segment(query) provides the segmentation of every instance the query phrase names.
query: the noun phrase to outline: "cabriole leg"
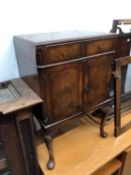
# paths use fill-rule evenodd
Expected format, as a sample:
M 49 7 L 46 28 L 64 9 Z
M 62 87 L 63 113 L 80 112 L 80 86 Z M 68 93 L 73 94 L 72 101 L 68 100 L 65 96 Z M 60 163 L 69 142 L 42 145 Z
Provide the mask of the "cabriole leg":
M 47 164 L 47 168 L 50 170 L 54 168 L 55 166 L 55 162 L 53 152 L 53 140 L 51 136 L 49 135 L 45 135 L 44 138 L 45 143 L 47 147 L 49 155 L 49 160 Z
M 104 130 L 106 119 L 106 113 L 103 111 L 101 111 L 101 118 L 100 129 L 100 133 L 101 137 L 106 138 L 108 135 L 108 133 L 104 131 L 106 130 Z

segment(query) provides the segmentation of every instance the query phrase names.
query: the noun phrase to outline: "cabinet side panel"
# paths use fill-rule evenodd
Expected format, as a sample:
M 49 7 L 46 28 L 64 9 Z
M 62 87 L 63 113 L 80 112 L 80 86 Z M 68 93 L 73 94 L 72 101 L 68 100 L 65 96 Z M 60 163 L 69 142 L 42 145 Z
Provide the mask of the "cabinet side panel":
M 36 62 L 35 51 L 36 53 L 35 48 L 36 47 L 35 44 L 32 42 L 28 42 L 30 41 L 20 38 L 22 37 L 14 36 L 13 40 L 14 42 L 15 51 L 17 59 L 18 59 L 18 56 L 23 59 L 24 59 L 35 66 L 36 66 Z
M 33 66 L 32 66 L 26 62 L 19 56 L 17 56 L 18 67 L 19 69 L 20 77 L 24 79 L 27 84 L 39 95 L 40 95 L 40 90 L 39 81 L 37 69 Z
M 38 74 L 36 66 L 36 63 L 35 44 L 18 36 L 15 36 L 14 39 L 14 44 L 15 50 L 18 66 L 20 77 L 24 79 L 29 86 L 39 95 L 40 95 L 40 90 L 38 78 Z

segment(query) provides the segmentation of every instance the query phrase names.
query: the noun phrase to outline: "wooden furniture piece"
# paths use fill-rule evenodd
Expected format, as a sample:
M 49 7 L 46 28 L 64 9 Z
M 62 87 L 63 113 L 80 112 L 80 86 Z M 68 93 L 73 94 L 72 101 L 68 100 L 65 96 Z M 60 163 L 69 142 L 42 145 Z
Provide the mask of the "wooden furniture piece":
M 29 87 L 23 80 L 20 79 L 14 80 L 8 82 L 0 83 L 0 112 L 1 110 L 0 117 L 0 142 L 2 145 L 2 150 L 0 144 L 0 174 L 3 175 L 7 174 L 8 175 L 39 175 L 39 171 L 37 159 L 36 155 L 36 151 L 34 143 L 34 137 L 32 121 L 32 115 L 31 111 L 32 107 L 41 103 L 42 103 L 42 101 Z
M 108 139 L 103 139 L 99 136 L 98 131 L 99 125 L 95 123 L 91 120 L 85 116 L 84 116 L 80 118 L 80 119 L 72 121 L 67 125 L 61 129 L 61 133 L 54 140 L 54 148 L 55 158 L 57 163 L 55 168 L 51 171 L 47 169 L 46 165 L 45 165 L 48 159 L 48 155 L 45 143 L 43 146 L 42 136 L 40 137 L 39 138 L 39 142 L 37 146 L 38 160 L 40 167 L 41 171 L 45 173 L 45 175 L 91 175 L 97 171 L 108 163 L 114 159 L 129 147 L 131 146 L 131 130 L 129 130 L 121 135 L 122 136 L 114 138 L 114 134 L 113 130 L 114 126 L 113 122 L 111 122 L 105 126 L 105 128 L 109 135 Z M 122 120 L 122 124 L 124 124 L 128 122 L 131 118 L 130 112 L 125 114 L 123 114 Z
M 120 175 L 121 171 L 122 163 L 119 159 L 116 158 L 114 159 L 105 165 L 97 171 L 91 175 Z
M 122 58 L 123 57 L 128 56 L 130 55 L 131 41 L 131 31 L 130 31 L 126 33 L 123 30 L 121 26 L 124 25 L 128 25 L 130 24 L 131 26 L 131 19 L 115 19 L 117 20 L 113 20 L 112 28 L 110 32 L 115 33 L 119 32 L 118 33 L 117 35 L 116 46 L 116 59 Z M 125 66 L 123 70 L 122 68 L 122 85 L 121 89 L 122 87 L 123 100 L 128 99 L 129 95 L 128 93 L 126 96 L 125 89 L 125 83 L 127 71 L 128 66 Z
M 105 105 L 109 102 L 109 91 L 111 83 L 112 75 L 112 64 L 115 57 L 115 46 L 116 34 L 94 33 L 75 31 L 71 31 L 69 32 L 62 32 L 28 35 L 14 36 L 14 43 L 20 74 L 24 79 L 33 89 L 36 92 L 43 98 L 43 115 L 38 117 L 45 132 L 45 142 L 47 143 L 47 147 L 49 151 L 49 157 L 48 168 L 51 169 L 55 166 L 53 153 L 52 148 L 52 132 L 60 126 L 64 122 L 82 115 L 93 111 L 100 108 Z M 106 137 L 108 133 L 105 133 L 104 128 L 105 118 L 106 114 L 102 113 L 102 117 L 100 131 L 101 136 Z M 38 111 L 35 113 L 38 114 Z
M 6 156 L 4 150 L 3 144 L 2 143 L 0 139 L 0 174 L 3 175 L 4 174 L 11 175 L 9 169 Z M 2 117 L 2 113 L 0 113 L 0 119 Z
M 130 25 L 131 23 L 131 19 L 115 19 L 114 21 L 113 19 L 112 30 L 111 28 L 110 32 L 114 33 L 118 32 L 116 31 L 119 30 L 119 33 L 124 33 L 121 27 L 119 26 L 122 25 Z
M 122 167 L 121 175 L 130 175 L 131 173 L 131 147 L 129 147 L 129 148 L 125 150 L 122 154 L 119 159 L 121 160 L 123 164 Z
M 129 55 L 131 33 L 127 34 L 111 34 L 74 31 L 70 31 L 66 32 L 62 32 L 39 34 L 34 34 L 15 36 L 14 39 L 14 43 L 20 74 L 30 86 L 43 100 L 42 112 L 40 114 L 40 109 L 35 111 L 38 118 L 44 131 L 44 137 L 49 153 L 48 169 L 52 169 L 55 165 L 52 147 L 52 136 L 59 127 L 60 125 L 69 120 L 94 111 L 100 108 L 101 118 L 100 133 L 102 137 L 106 137 L 107 133 L 104 131 L 104 127 L 106 116 L 106 112 L 101 109 L 101 108 L 109 103 L 112 99 L 109 94 L 112 78 L 113 60 L 125 56 Z
M 114 107 L 115 111 L 114 111 L 115 127 L 115 136 L 118 136 L 128 129 L 131 128 L 131 119 L 125 126 L 121 126 L 121 105 L 122 101 L 121 98 L 121 94 L 122 78 L 121 80 L 122 73 L 122 69 L 123 67 L 129 65 L 127 64 L 131 63 L 131 57 L 129 56 L 127 57 L 123 57 L 115 60 L 115 68 L 114 77 L 115 79 L 114 84 L 115 88 L 114 97 Z

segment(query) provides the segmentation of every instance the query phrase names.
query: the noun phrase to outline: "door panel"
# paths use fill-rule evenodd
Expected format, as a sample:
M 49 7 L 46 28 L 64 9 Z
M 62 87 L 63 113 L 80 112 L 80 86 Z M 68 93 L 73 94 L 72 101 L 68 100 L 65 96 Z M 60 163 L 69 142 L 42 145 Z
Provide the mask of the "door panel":
M 78 113 L 82 112 L 82 103 L 83 75 L 83 62 L 77 62 L 73 63 L 57 66 L 50 68 L 44 69 L 42 75 L 44 79 L 46 87 L 46 102 L 48 107 L 47 111 L 49 120 L 48 123 L 61 120 L 65 118 L 73 115 L 77 115 Z
M 97 105 L 98 104 L 105 101 L 107 98 L 109 93 L 109 89 L 111 81 L 112 74 L 111 76 L 112 70 L 112 64 L 113 56 L 111 55 L 103 55 L 105 56 L 95 57 L 92 59 L 87 60 L 85 63 L 85 78 L 84 82 L 85 96 L 85 108 Z

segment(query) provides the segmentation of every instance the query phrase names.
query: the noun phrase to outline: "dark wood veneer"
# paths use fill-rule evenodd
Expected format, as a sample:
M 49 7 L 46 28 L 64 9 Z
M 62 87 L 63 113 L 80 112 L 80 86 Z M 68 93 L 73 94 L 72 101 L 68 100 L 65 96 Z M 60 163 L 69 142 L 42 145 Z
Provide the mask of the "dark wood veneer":
M 82 57 L 82 47 L 81 43 L 75 43 L 71 44 L 68 44 L 51 46 L 47 47 L 41 47 L 42 55 L 43 55 L 41 59 L 42 63 L 40 64 L 48 64 L 57 62 L 64 61 L 72 59 L 74 59 Z
M 50 68 L 43 69 L 42 74 L 43 80 L 45 83 L 46 93 L 46 99 L 49 123 L 50 123 L 61 120 L 66 117 L 76 114 L 82 111 L 82 100 L 83 80 L 83 73 L 82 75 L 83 67 L 83 62 L 81 61 L 82 62 L 69 63 L 69 64 L 57 66 Z
M 111 54 L 108 55 L 100 56 L 99 57 L 95 57 L 86 61 L 85 66 L 85 82 L 84 80 L 85 85 L 84 87 L 88 86 L 88 90 L 87 92 L 85 88 L 86 103 L 85 107 L 86 109 L 89 107 L 94 106 L 98 104 L 99 104 L 107 99 L 109 95 L 109 90 L 111 81 L 112 67 L 113 55 Z
M 113 50 L 114 46 L 114 42 L 113 39 L 101 39 L 103 40 L 90 41 L 86 43 L 86 54 L 87 56 L 91 55 L 95 55 L 96 54 L 108 52 Z

